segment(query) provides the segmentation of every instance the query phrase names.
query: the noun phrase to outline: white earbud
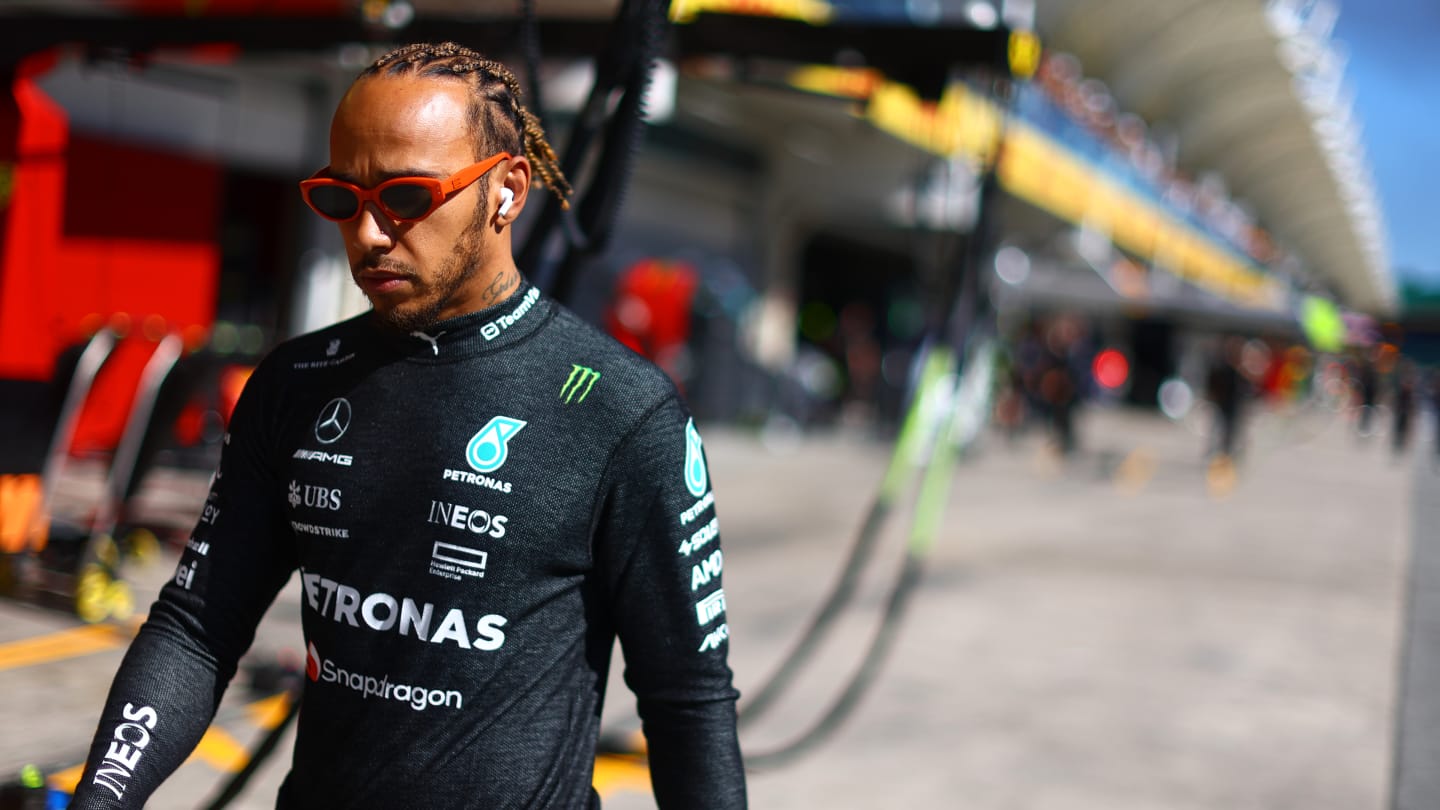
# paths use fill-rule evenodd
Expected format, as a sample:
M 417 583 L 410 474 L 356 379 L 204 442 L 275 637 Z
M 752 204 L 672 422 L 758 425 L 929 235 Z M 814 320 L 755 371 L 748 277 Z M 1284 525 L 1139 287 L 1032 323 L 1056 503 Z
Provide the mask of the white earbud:
M 498 216 L 506 216 L 514 200 L 514 192 L 507 187 L 502 187 L 499 191 L 502 199 L 497 211 Z

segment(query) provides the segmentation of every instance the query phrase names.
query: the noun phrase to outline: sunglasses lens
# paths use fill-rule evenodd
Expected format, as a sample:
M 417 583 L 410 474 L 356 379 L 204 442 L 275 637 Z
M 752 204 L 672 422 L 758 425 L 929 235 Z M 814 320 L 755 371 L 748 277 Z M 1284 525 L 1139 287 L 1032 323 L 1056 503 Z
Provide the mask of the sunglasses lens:
M 346 220 L 356 215 L 360 202 L 354 192 L 339 186 L 316 186 L 308 191 L 308 201 L 314 209 L 327 218 L 338 220 Z
M 409 183 L 395 183 L 382 189 L 379 196 L 383 206 L 399 219 L 418 219 L 424 217 L 431 209 L 433 199 L 429 190 L 425 186 Z

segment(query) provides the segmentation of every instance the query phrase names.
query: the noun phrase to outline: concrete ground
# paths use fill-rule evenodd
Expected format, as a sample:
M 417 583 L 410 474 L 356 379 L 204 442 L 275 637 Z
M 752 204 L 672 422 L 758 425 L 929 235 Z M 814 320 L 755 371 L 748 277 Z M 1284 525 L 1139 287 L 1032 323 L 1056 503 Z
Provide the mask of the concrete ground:
M 1062 463 L 1035 433 L 1010 442 L 993 433 L 956 470 L 943 526 L 892 652 L 873 687 L 832 737 L 795 763 L 749 774 L 751 806 L 771 810 L 826 808 L 965 808 L 969 810 L 1377 810 L 1388 807 L 1400 690 L 1406 573 L 1416 482 L 1434 479 L 1429 440 L 1396 459 L 1383 438 L 1357 439 L 1345 414 L 1257 415 L 1233 483 L 1210 474 L 1199 433 L 1150 413 L 1090 409 L 1081 420 L 1081 452 Z M 770 446 L 751 433 L 702 425 L 721 517 L 732 664 L 741 693 L 753 693 L 788 649 L 831 584 L 887 463 L 889 446 L 855 431 L 837 431 Z M 0 605 L 0 728 L 0 775 L 33 761 L 51 768 L 80 761 L 122 650 L 121 636 L 75 636 L 73 619 L 8 601 Z M 838 693 L 866 650 L 903 551 L 909 511 L 897 509 L 855 604 L 791 692 L 741 737 L 748 754 L 773 749 L 808 727 Z M 194 808 L 214 791 L 235 752 L 260 734 L 245 689 L 233 689 L 221 714 L 222 734 L 156 794 L 150 808 Z M 300 650 L 298 596 L 294 582 L 265 621 L 256 651 Z M 606 810 L 655 807 L 642 785 L 615 768 L 605 771 Z M 195 478 L 176 475 L 149 492 L 155 509 L 199 509 Z M 270 807 L 288 755 L 284 748 L 235 808 Z M 606 719 L 611 730 L 634 729 L 633 704 L 616 667 Z M 139 576 L 152 590 L 174 566 L 166 559 Z M 55 653 L 55 637 L 75 651 Z

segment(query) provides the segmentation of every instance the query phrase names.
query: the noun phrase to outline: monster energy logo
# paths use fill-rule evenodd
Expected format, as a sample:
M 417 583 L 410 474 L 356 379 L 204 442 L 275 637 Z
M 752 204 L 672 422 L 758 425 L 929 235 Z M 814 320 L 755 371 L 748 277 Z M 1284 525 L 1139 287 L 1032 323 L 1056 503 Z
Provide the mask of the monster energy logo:
M 562 389 L 560 395 L 566 403 L 576 402 L 583 402 L 596 381 L 601 377 L 601 373 L 589 368 L 572 364 L 572 371 Z

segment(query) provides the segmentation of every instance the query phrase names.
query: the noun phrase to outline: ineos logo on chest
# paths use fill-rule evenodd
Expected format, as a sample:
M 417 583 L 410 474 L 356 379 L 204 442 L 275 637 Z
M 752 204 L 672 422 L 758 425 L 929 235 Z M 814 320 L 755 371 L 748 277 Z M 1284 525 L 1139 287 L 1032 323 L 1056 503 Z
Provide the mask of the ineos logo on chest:
M 316 439 L 323 444 L 331 444 L 341 438 L 347 430 L 351 420 L 351 406 L 347 399 L 340 397 L 333 399 L 322 408 L 316 422 L 314 431 Z

